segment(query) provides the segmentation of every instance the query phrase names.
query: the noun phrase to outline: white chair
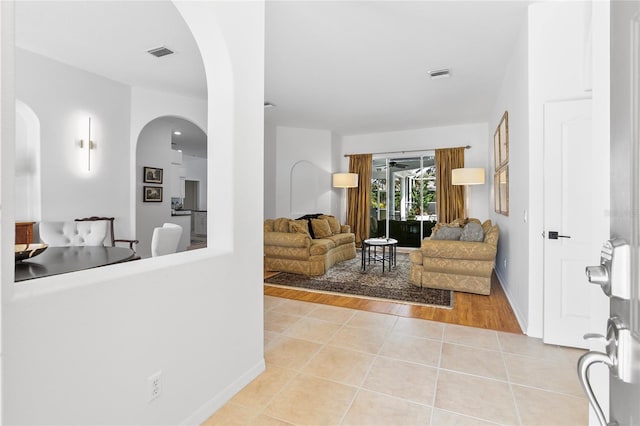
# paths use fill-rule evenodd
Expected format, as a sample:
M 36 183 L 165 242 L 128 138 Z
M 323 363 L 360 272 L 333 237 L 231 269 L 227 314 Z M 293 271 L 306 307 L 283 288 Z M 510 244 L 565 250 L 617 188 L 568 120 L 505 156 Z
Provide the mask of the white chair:
M 175 253 L 177 249 L 183 230 L 181 226 L 173 223 L 164 223 L 162 227 L 155 227 L 152 235 L 151 248 L 152 257 Z
M 108 234 L 108 223 L 104 221 L 88 222 L 50 222 L 46 221 L 39 224 L 40 239 L 46 244 L 51 247 L 70 246 L 104 246 L 104 241 Z

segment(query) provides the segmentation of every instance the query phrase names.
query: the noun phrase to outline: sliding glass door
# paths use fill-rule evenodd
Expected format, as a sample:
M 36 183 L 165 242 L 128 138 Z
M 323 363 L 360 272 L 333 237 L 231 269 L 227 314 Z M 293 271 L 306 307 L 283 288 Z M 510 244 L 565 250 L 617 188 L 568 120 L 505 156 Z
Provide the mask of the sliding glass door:
M 371 218 L 370 237 L 388 237 L 398 239 L 400 247 L 419 247 L 422 239 L 430 235 L 431 229 L 437 220 L 436 210 L 435 158 L 434 154 L 404 158 L 396 158 L 390 157 L 373 159 L 371 183 Z

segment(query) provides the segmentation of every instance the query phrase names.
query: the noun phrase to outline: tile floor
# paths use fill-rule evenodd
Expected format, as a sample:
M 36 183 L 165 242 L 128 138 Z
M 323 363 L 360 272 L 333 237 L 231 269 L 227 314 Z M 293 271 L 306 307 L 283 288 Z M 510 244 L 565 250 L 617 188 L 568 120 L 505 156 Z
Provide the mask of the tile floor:
M 588 425 L 588 404 L 579 385 L 576 373 L 576 362 L 582 351 L 546 345 L 539 340 L 527 336 L 362 311 L 265 296 L 265 349 L 266 371 L 209 418 L 203 425 L 492 425 Z

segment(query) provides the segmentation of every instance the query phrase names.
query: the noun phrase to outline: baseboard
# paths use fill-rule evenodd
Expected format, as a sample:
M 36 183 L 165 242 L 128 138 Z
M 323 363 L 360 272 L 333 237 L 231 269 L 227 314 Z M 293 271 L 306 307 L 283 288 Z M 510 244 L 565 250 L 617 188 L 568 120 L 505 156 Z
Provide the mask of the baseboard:
M 188 417 L 179 424 L 185 426 L 197 426 L 201 424 L 206 420 L 216 411 L 229 401 L 233 396 L 247 385 L 263 372 L 265 371 L 266 365 L 263 357 L 260 362 L 251 368 L 236 380 L 211 399 L 204 404 Z
M 527 321 L 524 320 L 521 314 L 517 308 L 514 304 L 511 296 L 509 292 L 502 283 L 504 282 L 497 270 L 494 270 L 498 279 L 498 281 L 504 292 L 519 325 L 524 334 L 527 334 Z

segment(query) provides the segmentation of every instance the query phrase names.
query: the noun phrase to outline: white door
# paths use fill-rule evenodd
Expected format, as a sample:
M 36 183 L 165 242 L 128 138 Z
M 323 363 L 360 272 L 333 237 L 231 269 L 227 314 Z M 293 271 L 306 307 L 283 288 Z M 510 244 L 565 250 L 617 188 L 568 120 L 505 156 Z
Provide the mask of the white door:
M 598 197 L 593 192 L 594 180 L 598 178 L 596 165 L 598 160 L 593 157 L 591 115 L 591 99 L 555 102 L 545 104 L 544 121 L 544 226 L 545 230 L 544 257 L 544 320 L 543 339 L 545 343 L 586 348 L 583 335 L 589 332 L 590 306 L 589 292 L 585 290 L 584 266 L 598 261 L 598 253 L 594 253 L 594 219 Z

